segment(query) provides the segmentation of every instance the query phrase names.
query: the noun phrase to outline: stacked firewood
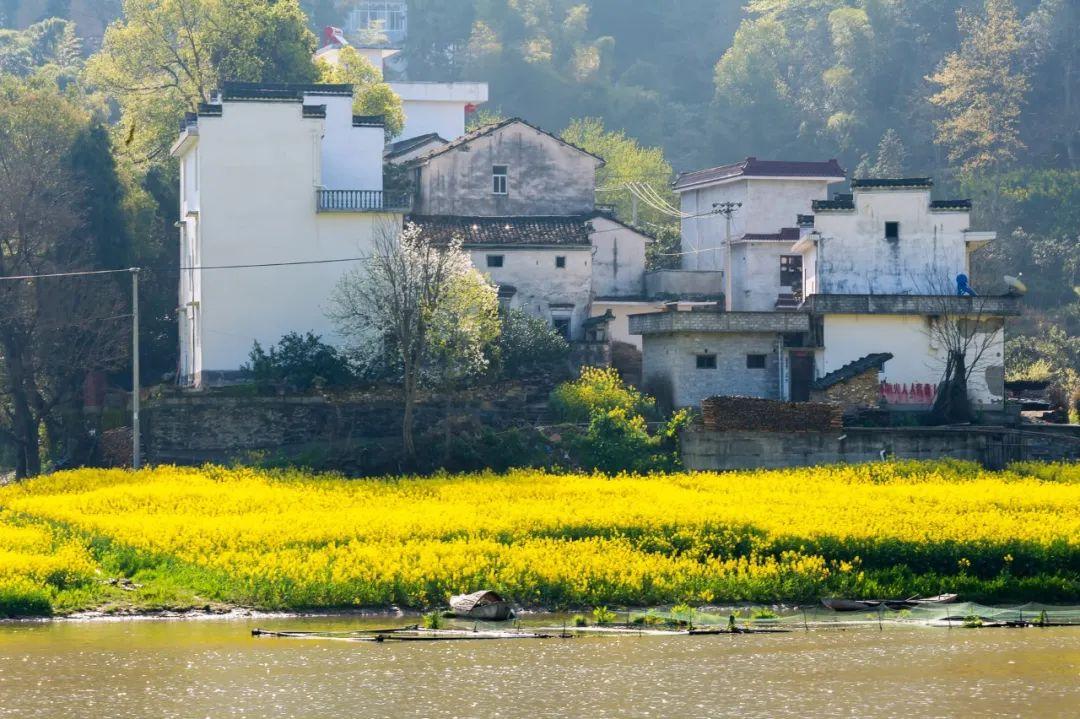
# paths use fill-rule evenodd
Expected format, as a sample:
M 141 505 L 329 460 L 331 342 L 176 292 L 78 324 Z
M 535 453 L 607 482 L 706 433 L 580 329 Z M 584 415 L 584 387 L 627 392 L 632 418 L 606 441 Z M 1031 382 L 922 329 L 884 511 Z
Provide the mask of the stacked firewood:
M 721 431 L 754 430 L 758 431 L 779 432 L 828 431 L 842 429 L 842 408 L 837 405 L 805 402 L 793 403 L 754 398 L 736 397 L 713 397 L 702 401 L 702 420 L 706 430 Z

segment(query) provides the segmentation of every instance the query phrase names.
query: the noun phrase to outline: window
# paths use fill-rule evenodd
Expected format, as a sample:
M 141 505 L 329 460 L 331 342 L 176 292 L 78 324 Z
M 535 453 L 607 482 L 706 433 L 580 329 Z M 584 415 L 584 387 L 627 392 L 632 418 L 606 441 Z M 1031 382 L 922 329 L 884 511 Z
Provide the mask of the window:
M 780 283 L 782 287 L 794 287 L 801 286 L 802 280 L 802 255 L 798 256 L 782 256 L 780 259 Z
M 555 260 L 555 264 L 556 268 L 562 269 L 566 267 L 566 256 L 556 256 Z
M 698 354 L 696 357 L 696 365 L 697 369 L 717 369 L 717 356 L 714 354 Z
M 748 369 L 764 369 L 766 366 L 766 354 L 747 354 L 746 365 Z
M 504 165 L 495 165 L 492 170 L 493 178 L 493 193 L 497 195 L 504 195 L 508 194 L 507 189 L 507 184 L 508 166 Z
M 899 239 L 899 230 L 900 222 L 885 222 L 885 240 L 895 241 Z
M 504 255 L 486 255 L 486 266 L 489 268 L 502 268 L 504 264 Z
M 346 24 L 351 32 L 361 32 L 367 30 L 380 30 L 389 35 L 391 40 L 399 40 L 403 39 L 407 26 L 407 3 L 403 0 L 362 0 L 351 13 Z
M 553 318 L 553 327 L 557 333 L 561 335 L 565 340 L 570 340 L 570 318 L 562 317 Z

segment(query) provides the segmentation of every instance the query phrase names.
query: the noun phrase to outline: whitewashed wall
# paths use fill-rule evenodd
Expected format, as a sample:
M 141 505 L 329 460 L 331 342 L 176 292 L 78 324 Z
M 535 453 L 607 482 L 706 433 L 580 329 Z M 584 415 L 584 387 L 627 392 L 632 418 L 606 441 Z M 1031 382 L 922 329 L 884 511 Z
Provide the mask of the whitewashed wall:
M 948 349 L 935 342 L 930 330 L 930 318 L 922 316 L 882 315 L 824 315 L 824 349 L 818 352 L 816 372 L 819 377 L 872 353 L 890 352 L 895 356 L 884 365 L 883 381 L 896 384 L 929 384 L 936 387 L 944 377 Z M 990 390 L 987 374 L 1002 373 L 1004 364 L 1004 330 L 994 334 L 993 344 L 973 369 L 968 393 L 975 406 L 999 406 L 1004 398 Z M 973 353 L 968 362 L 975 360 Z
M 196 261 L 202 267 L 340 259 L 362 256 L 369 250 L 375 231 L 399 231 L 402 216 L 355 213 L 335 215 L 316 213 L 316 187 L 321 184 L 323 119 L 301 117 L 301 103 L 261 102 L 227 102 L 220 117 L 199 117 L 198 140 L 181 149 L 181 165 L 187 167 L 192 153 L 198 148 L 199 211 L 196 223 L 184 226 L 182 262 Z M 181 306 L 197 300 L 195 328 L 181 324 L 182 374 L 234 372 L 246 363 L 254 340 L 266 346 L 276 343 L 286 332 L 311 330 L 334 342 L 334 328 L 325 315 L 331 291 L 350 264 L 329 264 L 242 269 L 202 270 L 181 281 Z M 357 177 L 368 171 L 360 168 Z
M 589 235 L 593 246 L 593 297 L 641 297 L 645 290 L 644 281 L 647 237 L 626 226 L 602 216 L 596 216 L 591 222 L 594 231 Z
M 305 104 L 325 105 L 327 110 L 321 147 L 321 183 L 326 189 L 339 190 L 383 190 L 382 165 L 382 155 L 385 143 L 385 133 L 382 127 L 353 127 L 352 97 L 309 93 L 305 97 Z
M 548 322 L 552 321 L 551 304 L 573 305 L 571 320 L 571 338 L 577 340 L 583 337 L 582 324 L 588 316 L 592 285 L 592 254 L 589 246 L 568 246 L 555 248 L 487 247 L 467 247 L 474 266 L 497 286 L 510 285 L 518 290 L 509 305 Z M 492 268 L 487 266 L 487 255 L 503 255 L 503 268 Z M 566 257 L 566 266 L 562 268 L 555 267 L 558 256 Z
M 969 213 L 965 211 L 939 211 L 930 209 L 930 192 L 926 190 L 866 190 L 855 192 L 855 212 L 822 212 L 815 217 L 815 229 L 820 233 L 812 285 L 817 293 L 840 294 L 950 294 L 955 291 L 955 277 L 961 273 L 970 274 L 969 255 L 964 232 L 970 225 Z M 900 222 L 899 241 L 885 240 L 885 222 Z
M 465 134 L 465 109 L 468 104 L 477 105 L 488 101 L 488 87 L 486 83 L 393 82 L 389 85 L 402 99 L 406 117 L 405 126 L 399 137 L 406 139 L 433 132 L 437 133 L 445 139 L 451 141 Z
M 792 243 L 775 241 L 746 241 L 734 243 L 732 249 L 732 295 L 727 306 L 734 311 L 774 311 L 777 299 L 781 293 L 792 293 L 792 286 L 782 286 L 780 275 L 780 258 L 789 255 L 797 255 L 792 250 Z

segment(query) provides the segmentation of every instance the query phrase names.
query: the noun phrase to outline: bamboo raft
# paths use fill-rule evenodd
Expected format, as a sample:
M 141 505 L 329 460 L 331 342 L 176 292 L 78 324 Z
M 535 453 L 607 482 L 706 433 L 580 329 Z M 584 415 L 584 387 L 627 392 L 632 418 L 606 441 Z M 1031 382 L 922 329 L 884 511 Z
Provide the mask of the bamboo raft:
M 405 627 L 385 629 L 347 631 L 343 632 L 315 631 L 278 631 L 264 630 L 257 628 L 252 630 L 252 637 L 263 637 L 338 640 L 357 642 L 416 642 L 449 641 L 503 640 L 520 639 L 549 639 L 558 636 L 553 634 L 529 631 L 503 631 L 455 629 L 423 629 L 415 625 Z

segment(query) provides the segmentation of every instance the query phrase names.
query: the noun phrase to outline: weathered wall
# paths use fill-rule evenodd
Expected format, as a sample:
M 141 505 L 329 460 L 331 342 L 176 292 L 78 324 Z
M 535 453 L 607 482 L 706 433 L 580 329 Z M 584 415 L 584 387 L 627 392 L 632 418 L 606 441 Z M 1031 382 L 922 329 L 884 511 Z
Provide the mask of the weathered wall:
M 211 393 L 194 393 L 156 399 L 145 405 L 142 415 L 143 449 L 149 463 L 188 463 L 221 462 L 242 459 L 255 452 L 291 457 L 313 448 L 324 450 L 357 445 L 389 448 L 390 456 L 400 448 L 402 407 L 399 399 L 391 396 L 378 396 L 347 401 L 335 401 L 321 397 L 226 397 Z M 449 402 L 421 401 L 416 410 L 416 435 L 444 426 L 448 417 L 462 417 L 494 428 L 534 422 L 545 409 L 550 386 L 507 385 L 487 393 L 465 393 Z
M 811 466 L 824 464 L 880 461 L 884 457 L 903 459 L 938 459 L 946 457 L 980 462 L 992 468 L 999 468 L 1011 460 L 1080 460 L 1080 432 L 1075 428 L 1065 432 L 1051 431 L 1038 433 L 996 428 L 946 429 L 940 428 L 851 428 L 829 432 L 779 433 L 734 431 L 715 432 L 696 426 L 682 433 L 682 457 L 687 468 L 693 470 L 723 470 Z
M 775 309 L 779 294 L 792 294 L 792 286 L 781 286 L 780 258 L 786 255 L 794 255 L 791 242 L 771 241 L 745 241 L 732 244 L 732 294 L 728 306 L 731 311 L 770 311 Z
M 527 125 L 513 123 L 431 159 L 421 169 L 417 214 L 435 214 L 473 216 L 533 216 L 590 214 L 595 207 L 595 173 L 599 160 Z M 508 169 L 507 194 L 499 196 L 493 192 L 492 171 L 494 165 L 506 165 Z
M 499 286 L 512 286 L 517 290 L 509 305 L 551 323 L 552 317 L 551 305 L 571 305 L 571 339 L 582 339 L 581 323 L 588 317 L 592 283 L 593 259 L 590 246 L 566 246 L 549 248 L 509 247 L 505 248 L 481 247 L 468 249 L 474 265 L 480 272 L 490 277 L 493 283 Z M 494 268 L 486 266 L 488 255 L 502 255 L 504 267 Z M 556 257 L 565 257 L 565 267 L 556 267 Z
M 642 297 L 645 287 L 646 236 L 601 215 L 590 220 L 594 230 L 590 236 L 593 249 L 593 271 L 592 286 L 593 296 L 606 298 L 621 297 Z
M 723 296 L 724 290 L 723 272 L 708 270 L 657 270 L 646 273 L 645 278 L 646 296 L 660 300 L 666 299 L 693 300 L 718 300 Z
M 872 408 L 878 406 L 881 392 L 878 368 L 874 367 L 851 379 L 837 384 L 823 390 L 811 390 L 811 402 L 822 402 L 836 404 L 847 410 L 866 408 Z
M 706 398 L 716 396 L 742 396 L 776 399 L 780 397 L 777 345 L 777 335 L 773 333 L 705 333 L 686 332 L 677 334 L 644 335 L 643 340 L 643 386 L 668 400 L 676 407 L 696 407 Z M 698 369 L 696 357 L 700 354 L 716 354 L 717 368 Z M 767 357 L 764 369 L 747 369 L 747 354 L 762 354 Z
M 815 229 L 822 235 L 817 247 L 815 292 L 837 294 L 952 294 L 955 289 L 955 277 L 962 272 L 970 275 L 968 250 L 964 232 L 970 225 L 969 211 L 931 211 L 929 190 L 884 190 L 857 190 L 854 197 L 855 210 L 822 212 L 815 216 Z M 885 239 L 885 223 L 893 221 L 900 223 L 900 237 L 894 241 Z
M 714 214 L 714 204 L 724 202 L 742 202 L 742 206 L 732 219 L 731 236 L 736 239 L 747 233 L 774 233 L 785 227 L 795 227 L 798 214 L 810 214 L 813 199 L 827 199 L 829 181 L 814 179 L 783 179 L 749 178 L 708 187 L 688 190 L 681 194 L 681 211 L 693 216 L 682 221 L 683 251 L 691 253 L 683 256 L 683 269 L 702 270 L 722 270 L 725 262 L 723 247 L 726 231 L 726 220 L 722 215 Z

